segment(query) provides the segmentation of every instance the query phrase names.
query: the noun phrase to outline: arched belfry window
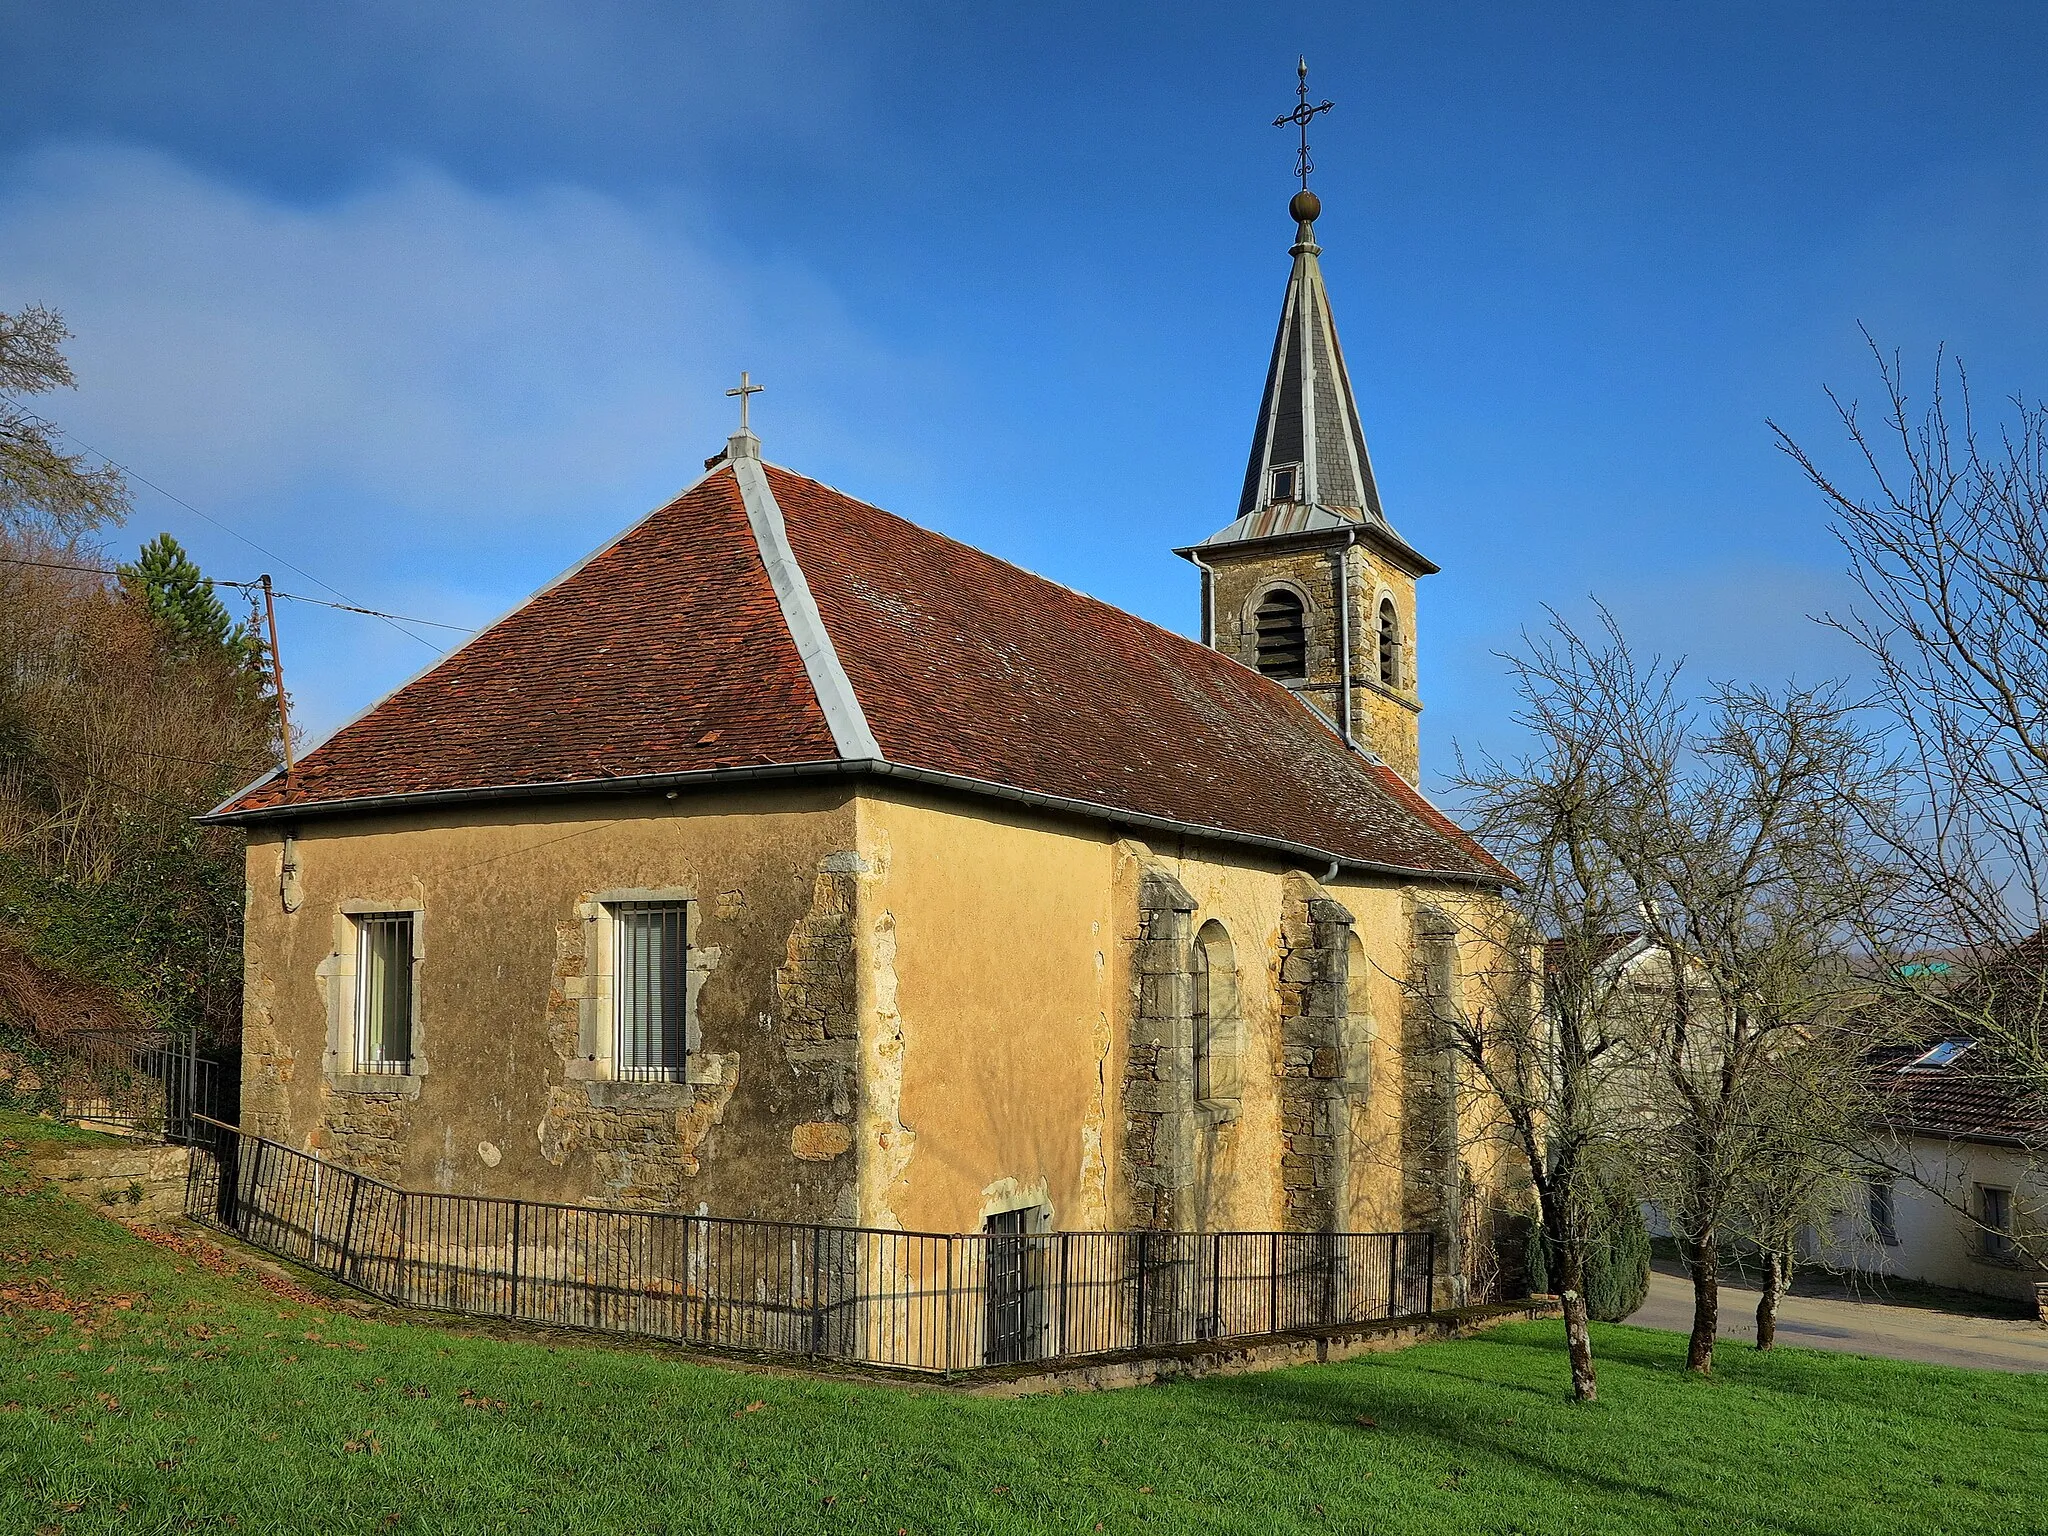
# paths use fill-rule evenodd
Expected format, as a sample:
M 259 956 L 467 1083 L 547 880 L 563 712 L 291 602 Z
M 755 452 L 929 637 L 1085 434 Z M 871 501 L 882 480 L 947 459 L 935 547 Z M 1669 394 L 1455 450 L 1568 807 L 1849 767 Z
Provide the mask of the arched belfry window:
M 1273 588 L 1262 597 L 1255 612 L 1256 664 L 1261 674 L 1283 681 L 1299 680 L 1305 677 L 1306 642 L 1304 606 L 1299 596 L 1285 588 Z
M 1193 992 L 1191 1012 L 1195 1099 L 1212 1110 L 1231 1112 L 1241 1095 L 1241 1029 L 1234 948 L 1223 924 L 1211 919 L 1197 933 L 1190 958 Z
M 1401 647 L 1398 618 L 1393 600 L 1389 595 L 1381 599 L 1378 616 L 1379 670 L 1381 684 L 1390 687 L 1401 687 Z

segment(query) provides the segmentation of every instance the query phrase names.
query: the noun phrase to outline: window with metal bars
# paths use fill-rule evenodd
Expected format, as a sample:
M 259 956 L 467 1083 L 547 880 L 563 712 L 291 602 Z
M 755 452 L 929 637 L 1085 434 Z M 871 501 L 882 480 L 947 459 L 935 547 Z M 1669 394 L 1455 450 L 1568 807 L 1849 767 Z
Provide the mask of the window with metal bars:
M 355 918 L 357 933 L 355 1004 L 355 1067 L 358 1073 L 404 1075 L 411 1070 L 413 997 L 414 915 L 410 912 L 363 914 Z
M 1304 608 L 1300 597 L 1285 588 L 1274 588 L 1260 600 L 1254 616 L 1257 668 L 1264 675 L 1280 680 L 1298 680 L 1305 677 L 1306 640 Z
M 1379 657 L 1380 682 L 1387 687 L 1400 687 L 1401 652 L 1397 613 L 1392 599 L 1388 597 L 1381 600 L 1378 619 Z
M 613 955 L 614 1076 L 625 1081 L 682 1081 L 685 1073 L 687 1044 L 687 902 L 626 902 L 611 906 Z

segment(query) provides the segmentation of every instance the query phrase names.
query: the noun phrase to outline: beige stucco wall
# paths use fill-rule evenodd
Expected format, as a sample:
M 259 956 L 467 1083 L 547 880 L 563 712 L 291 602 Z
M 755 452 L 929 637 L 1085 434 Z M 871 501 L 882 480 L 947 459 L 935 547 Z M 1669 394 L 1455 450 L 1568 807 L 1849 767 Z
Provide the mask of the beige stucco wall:
M 1234 1118 L 1197 1116 L 1194 1227 L 1261 1230 L 1286 1225 L 1281 1173 L 1282 910 L 1290 868 L 1283 862 L 1213 845 L 1128 842 L 1105 829 L 1029 810 L 893 788 L 860 796 L 864 968 L 871 979 L 865 1026 L 886 1049 L 868 1054 L 862 1220 L 917 1229 L 974 1230 L 991 1211 L 1044 1204 L 1059 1228 L 1121 1224 L 1118 1193 L 1127 1179 L 1123 1094 L 1138 980 L 1131 971 L 1139 865 L 1166 870 L 1196 902 L 1189 930 L 1220 920 L 1234 948 L 1243 1045 L 1240 1099 Z M 1348 877 L 1320 889 L 1349 912 L 1367 964 L 1344 1025 L 1344 1086 L 1338 1128 L 1342 1185 L 1337 1221 L 1352 1230 L 1387 1230 L 1403 1223 L 1401 1020 L 1407 997 L 1408 936 L 1419 902 L 1454 911 L 1474 898 L 1454 890 L 1429 894 L 1391 879 Z M 1496 1178 L 1489 1154 L 1479 1182 Z
M 1375 877 L 1318 878 L 1250 850 L 1123 838 L 1101 825 L 883 780 L 841 785 L 480 806 L 302 823 L 291 840 L 296 876 L 285 882 L 282 833 L 257 830 L 249 849 L 244 1118 L 254 1129 L 416 1188 L 931 1230 L 977 1230 L 992 1212 L 1030 1207 L 1060 1230 L 1100 1229 L 1130 1220 L 1132 1168 L 1125 1082 L 1142 979 L 1135 971 L 1142 879 L 1173 881 L 1193 905 L 1186 932 L 1220 921 L 1234 951 L 1243 1045 L 1234 1114 L 1192 1116 L 1194 1192 L 1175 1222 L 1207 1229 L 1280 1228 L 1301 1217 L 1284 1187 L 1283 1016 L 1304 976 L 1282 974 L 1307 897 L 1341 906 L 1361 949 L 1333 1070 L 1316 1061 L 1314 1092 L 1336 1094 L 1337 1226 L 1392 1230 L 1410 1218 L 1402 1132 L 1409 939 L 1419 909 L 1470 898 Z M 592 898 L 624 889 L 684 891 L 695 901 L 699 1041 L 687 1085 L 591 1085 L 578 1076 L 578 1013 L 590 984 Z M 419 911 L 418 1050 L 426 1071 L 408 1084 L 349 1082 L 326 1057 L 350 904 Z M 1309 1072 L 1297 1053 L 1288 1071 L 1298 1095 Z
M 791 1155 L 793 1129 L 830 1112 L 820 1072 L 793 1070 L 776 1009 L 778 971 L 820 898 L 820 865 L 854 850 L 855 815 L 846 790 L 785 790 L 457 807 L 381 818 L 309 819 L 294 830 L 295 910 L 285 910 L 282 833 L 259 828 L 248 845 L 243 1110 L 250 1127 L 417 1188 L 607 1203 L 707 1204 L 720 1215 L 841 1216 L 841 1188 L 851 1184 L 851 1158 L 812 1162 Z M 679 889 L 695 897 L 696 942 L 709 967 L 697 999 L 701 1046 L 712 1081 L 650 1087 L 633 1106 L 599 1113 L 569 1072 L 586 969 L 584 906 L 597 891 Z M 345 959 L 341 909 L 351 903 L 418 909 L 417 1050 L 426 1072 L 390 1093 L 340 1091 L 330 1083 L 328 975 Z
M 859 800 L 859 843 L 870 870 L 861 880 L 866 1052 L 863 1221 L 916 1230 L 978 1230 L 990 1212 L 1046 1205 L 1059 1227 L 1104 1227 L 1107 1205 L 1103 1129 L 1118 985 L 1116 928 L 1110 877 L 1111 839 L 1082 825 L 1059 826 L 1000 804 L 904 793 L 863 792 Z

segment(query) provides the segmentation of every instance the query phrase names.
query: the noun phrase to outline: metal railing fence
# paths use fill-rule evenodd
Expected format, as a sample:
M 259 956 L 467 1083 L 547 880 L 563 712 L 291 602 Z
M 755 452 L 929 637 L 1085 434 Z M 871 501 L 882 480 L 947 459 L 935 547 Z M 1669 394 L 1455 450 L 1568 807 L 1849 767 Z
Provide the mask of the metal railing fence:
M 239 1059 L 203 1048 L 197 1032 L 126 1029 L 80 1029 L 64 1036 L 59 1054 L 63 1117 L 68 1119 L 157 1135 L 172 1143 L 191 1143 L 222 1114 L 233 1113 L 239 1099 Z
M 1150 1232 L 1146 1231 L 944 1234 L 728 1218 L 405 1190 L 216 1121 L 194 1147 L 186 1210 L 263 1248 L 394 1303 L 464 1314 L 633 1334 L 705 1348 L 798 1354 L 935 1372 L 1268 1334 L 1428 1313 L 1436 1260 L 1431 1233 Z

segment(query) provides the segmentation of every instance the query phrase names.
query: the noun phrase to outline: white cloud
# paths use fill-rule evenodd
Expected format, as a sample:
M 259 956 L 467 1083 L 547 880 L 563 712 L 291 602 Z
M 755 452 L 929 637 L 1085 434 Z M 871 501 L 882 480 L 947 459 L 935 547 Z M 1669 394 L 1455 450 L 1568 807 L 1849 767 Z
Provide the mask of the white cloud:
M 375 605 L 469 622 L 493 615 L 692 477 L 732 426 L 723 390 L 742 365 L 769 379 L 765 435 L 777 457 L 899 458 L 908 445 L 847 441 L 835 418 L 901 419 L 886 403 L 908 389 L 909 368 L 868 340 L 808 274 L 725 246 L 715 225 L 668 205 L 652 211 L 571 187 L 487 194 L 415 167 L 317 205 L 289 204 L 205 177 L 156 152 L 75 145 L 29 156 L 0 171 L 0 309 L 41 301 L 66 314 L 82 390 L 48 407 L 75 434 L 325 580 Z M 312 643 L 293 685 L 316 726 L 347 717 L 426 656 L 379 625 L 293 611 Z M 229 575 L 260 558 L 145 492 L 134 531 L 171 527 Z

